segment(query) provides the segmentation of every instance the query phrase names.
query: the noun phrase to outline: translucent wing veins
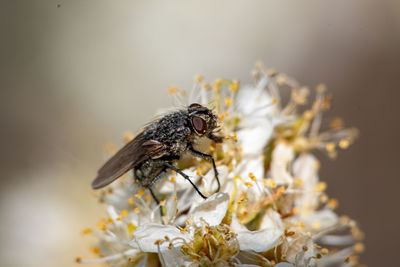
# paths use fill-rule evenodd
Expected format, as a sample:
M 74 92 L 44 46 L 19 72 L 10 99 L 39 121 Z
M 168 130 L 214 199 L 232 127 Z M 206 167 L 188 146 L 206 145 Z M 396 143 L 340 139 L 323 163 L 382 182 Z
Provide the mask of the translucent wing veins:
M 141 133 L 128 143 L 122 148 L 103 165 L 99 170 L 96 178 L 92 183 L 92 188 L 97 189 L 101 188 L 109 184 L 137 165 L 137 164 L 146 160 L 157 154 L 161 153 L 166 149 L 166 145 L 162 143 L 155 140 L 145 140 L 143 133 Z

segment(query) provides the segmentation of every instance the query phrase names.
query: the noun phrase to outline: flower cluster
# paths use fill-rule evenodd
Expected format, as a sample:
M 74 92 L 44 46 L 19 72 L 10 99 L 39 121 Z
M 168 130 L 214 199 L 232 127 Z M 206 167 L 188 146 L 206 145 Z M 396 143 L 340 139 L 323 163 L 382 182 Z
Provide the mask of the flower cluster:
M 150 193 L 136 184 L 131 174 L 127 174 L 110 185 L 100 193 L 99 198 L 107 207 L 108 217 L 99 222 L 96 230 L 86 229 L 84 233 L 96 233 L 98 241 L 92 251 L 99 256 L 92 260 L 76 260 L 83 263 L 108 262 L 113 266 L 206 266 L 351 266 L 357 263 L 358 254 L 363 251 L 362 234 L 355 222 L 346 216 L 339 217 L 334 211 L 338 204 L 337 200 L 328 197 L 325 191 L 327 184 L 318 178 L 320 164 L 313 151 L 322 150 L 330 157 L 336 157 L 338 149 L 345 149 L 354 141 L 358 131 L 353 128 L 344 128 L 341 120 L 335 117 L 328 128 L 322 131 L 322 113 L 330 107 L 331 98 L 323 85 L 318 85 L 315 92 L 301 86 L 294 79 L 258 64 L 252 74 L 253 84 L 241 86 L 237 80 L 217 79 L 212 86 L 204 82 L 202 76 L 196 76 L 194 87 L 189 95 L 182 89 L 170 87 L 168 91 L 180 105 L 187 97 L 190 103 L 196 102 L 213 108 L 218 115 L 223 143 L 218 145 L 207 139 L 199 144 L 199 149 L 215 158 L 221 184 L 219 193 L 212 167 L 209 162 L 185 156 L 176 165 L 185 172 L 208 198 L 203 200 L 189 183 L 175 172 L 170 172 L 154 186 L 154 190 L 161 199 L 159 206 L 152 199 Z M 288 101 L 280 93 L 281 89 L 289 92 Z M 315 99 L 311 105 L 307 105 L 311 94 L 315 94 Z M 116 151 L 114 146 L 107 146 L 111 154 Z M 126 134 L 126 142 L 134 137 L 130 134 Z

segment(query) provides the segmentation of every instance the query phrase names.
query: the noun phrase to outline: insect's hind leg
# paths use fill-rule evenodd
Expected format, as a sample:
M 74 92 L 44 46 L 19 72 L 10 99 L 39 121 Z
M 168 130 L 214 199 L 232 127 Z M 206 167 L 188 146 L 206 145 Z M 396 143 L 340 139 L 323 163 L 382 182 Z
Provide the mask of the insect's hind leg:
M 164 175 L 167 168 L 168 167 L 164 167 L 163 169 L 153 180 L 147 187 L 149 190 L 152 197 L 156 203 L 159 207 L 161 221 L 162 221 L 163 213 L 162 207 L 159 200 L 151 188 L 154 183 L 163 175 Z
M 160 202 L 154 193 L 150 186 L 148 188 L 150 192 L 150 193 L 157 204 L 158 205 L 160 205 Z
M 177 172 L 178 173 L 191 183 L 194 188 L 203 199 L 205 199 L 207 198 L 199 189 L 191 180 L 188 175 L 187 175 L 184 173 L 179 169 L 174 166 L 173 165 L 166 162 L 164 162 L 164 166 Z

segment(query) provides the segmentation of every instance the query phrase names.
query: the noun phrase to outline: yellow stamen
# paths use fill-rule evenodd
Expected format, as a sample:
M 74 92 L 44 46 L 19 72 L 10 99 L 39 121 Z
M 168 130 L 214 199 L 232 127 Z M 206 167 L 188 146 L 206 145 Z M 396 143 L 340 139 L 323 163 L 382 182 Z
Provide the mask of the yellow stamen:
M 268 179 L 263 179 L 263 184 L 268 187 L 272 188 L 276 188 L 277 185 L 276 182 L 275 182 L 270 178 L 266 178 Z
M 276 79 L 277 84 L 280 86 L 282 86 L 286 84 L 287 80 L 287 76 L 284 74 L 279 74 Z
M 328 200 L 328 196 L 325 194 L 321 194 L 319 199 L 321 203 L 326 203 Z
M 117 147 L 114 143 L 108 142 L 110 143 L 106 143 L 104 147 L 104 150 L 106 154 L 111 155 L 115 154 L 117 151 Z
M 330 127 L 334 130 L 338 130 L 342 129 L 344 124 L 342 119 L 340 118 L 333 118 L 330 122 Z
M 170 177 L 170 181 L 173 182 L 177 181 L 176 180 L 175 177 Z
M 173 95 L 171 94 L 176 94 L 178 92 L 178 88 L 174 86 L 170 86 L 168 89 L 168 94 Z
M 112 218 L 108 218 L 107 221 L 109 224 L 113 223 L 113 219 Z
M 139 213 L 140 211 L 140 209 L 136 207 L 134 210 L 135 213 Z
M 219 92 L 221 87 L 222 81 L 222 79 L 217 79 L 214 83 L 214 90 L 217 92 Z
M 339 142 L 339 147 L 343 149 L 347 149 L 348 148 L 350 144 L 349 140 L 344 139 Z
M 232 105 L 233 103 L 233 99 L 229 97 L 225 98 L 225 99 L 224 103 L 226 107 L 228 107 Z
M 82 234 L 85 235 L 92 233 L 92 229 L 91 228 L 87 228 L 83 230 L 82 229 Z
M 335 144 L 331 142 L 329 143 L 327 143 L 325 147 L 325 149 L 329 152 L 333 152 L 335 149 Z
M 199 74 L 195 76 L 195 81 L 196 83 L 200 83 L 202 81 L 204 77 L 201 75 Z
M 273 68 L 271 68 L 267 70 L 267 75 L 271 77 L 275 76 L 276 74 L 277 76 L 277 71 Z
M 272 100 L 271 100 L 273 104 L 276 104 L 277 103 L 277 99 L 276 98 L 272 98 Z
M 244 182 L 244 185 L 248 187 L 252 187 L 253 185 L 253 184 L 248 182 Z
M 358 253 L 362 253 L 364 251 L 365 247 L 363 243 L 359 242 L 357 242 L 357 243 L 353 245 L 353 247 L 354 251 Z
M 325 255 L 329 253 L 329 250 L 326 248 L 322 248 L 320 252 L 321 252 L 321 254 Z
M 300 213 L 300 209 L 298 207 L 294 207 L 293 210 L 292 209 L 294 215 L 296 215 Z
M 314 116 L 313 112 L 310 110 L 308 110 L 304 112 L 304 119 L 308 121 L 312 119 Z
M 315 188 L 314 189 L 315 192 L 319 193 L 324 191 L 325 189 L 326 191 L 327 185 L 325 182 L 319 182 Z
M 303 182 L 301 178 L 299 178 L 295 180 L 295 185 L 300 186 L 301 186 Z
M 185 233 L 186 232 L 186 228 L 185 227 L 181 229 L 180 232 Z
M 284 186 L 280 186 L 276 191 L 277 194 L 280 195 L 285 193 L 286 189 Z
M 175 195 L 174 194 L 173 198 L 176 202 L 178 199 L 179 198 Z
M 312 228 L 316 230 L 319 230 L 320 229 L 322 225 L 320 221 L 314 221 L 312 224 Z
M 125 216 L 129 215 L 128 214 L 127 210 L 122 210 L 121 212 L 121 216 L 125 217 Z
M 202 83 L 202 88 L 206 90 L 210 90 L 211 88 L 211 87 L 208 83 L 204 83 L 203 85 Z
M 231 86 L 230 84 L 230 89 L 232 92 L 236 92 L 239 88 L 240 82 L 237 80 L 233 80 Z
M 93 247 L 92 251 L 94 254 L 98 254 L 100 251 L 101 250 L 97 247 Z
M 81 262 L 81 258 L 79 257 L 78 256 L 75 260 L 76 263 L 80 263 Z
M 256 181 L 256 177 L 254 176 L 252 172 L 251 171 L 248 175 L 252 181 Z
M 332 198 L 333 199 L 329 199 L 328 204 L 327 202 L 328 207 L 332 209 L 336 209 L 338 207 L 339 203 L 336 199 Z
M 133 205 L 134 203 L 134 198 L 129 198 L 128 200 L 129 204 Z
M 104 222 L 105 221 L 100 221 L 97 223 L 97 227 L 102 230 L 106 230 L 107 228 L 107 227 Z
M 127 132 L 124 132 L 123 137 L 124 142 L 127 143 L 131 141 L 132 139 L 133 141 L 134 136 L 133 132 L 129 131 L 125 131 Z
M 131 236 L 136 229 L 137 228 L 134 224 L 130 223 L 128 223 L 127 226 L 127 230 L 130 236 Z

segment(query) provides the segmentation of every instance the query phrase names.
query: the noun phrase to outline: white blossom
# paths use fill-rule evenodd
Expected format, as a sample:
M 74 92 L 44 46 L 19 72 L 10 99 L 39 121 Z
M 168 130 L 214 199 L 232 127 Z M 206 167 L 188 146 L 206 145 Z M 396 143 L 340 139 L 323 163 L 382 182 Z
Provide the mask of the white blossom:
M 166 266 L 274 266 L 278 267 L 303 266 L 322 266 L 355 264 L 357 258 L 356 254 L 362 252 L 364 246 L 360 242 L 363 236 L 356 223 L 348 217 L 337 215 L 334 210 L 338 201 L 328 197 L 325 191 L 327 184 L 318 177 L 320 163 L 313 153 L 315 149 L 325 151 L 329 157 L 337 157 L 337 148 L 346 149 L 354 140 L 357 134 L 356 129 L 344 129 L 338 120 L 331 128 L 320 132 L 323 111 L 329 108 L 330 99 L 324 86 L 317 86 L 315 100 L 310 108 L 305 107 L 310 90 L 286 75 L 258 66 L 253 73 L 255 83 L 242 86 L 235 80 L 217 79 L 212 87 L 204 82 L 202 76 L 197 76 L 193 91 L 188 94 L 182 89 L 171 87 L 169 92 L 180 106 L 188 95 L 190 103 L 197 102 L 214 109 L 219 118 L 221 133 L 225 138 L 223 144 L 215 144 L 209 141 L 201 142 L 198 149 L 215 157 L 221 185 L 220 192 L 216 192 L 218 187 L 214 175 L 214 171 L 209 162 L 185 157 L 177 163 L 208 198 L 204 200 L 183 177 L 171 171 L 152 187 L 161 198 L 160 206 L 155 203 L 148 191 L 138 186 L 129 174 L 111 184 L 99 194 L 100 201 L 105 203 L 108 216 L 99 222 L 96 231 L 87 228 L 84 233 L 95 233 L 98 239 L 94 252 L 99 256 L 92 260 L 76 260 L 80 262 L 108 262 L 113 266 L 148 266 L 154 263 Z M 278 90 L 281 86 L 290 87 L 291 99 L 284 104 Z

